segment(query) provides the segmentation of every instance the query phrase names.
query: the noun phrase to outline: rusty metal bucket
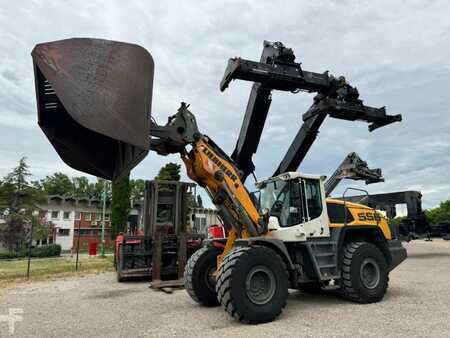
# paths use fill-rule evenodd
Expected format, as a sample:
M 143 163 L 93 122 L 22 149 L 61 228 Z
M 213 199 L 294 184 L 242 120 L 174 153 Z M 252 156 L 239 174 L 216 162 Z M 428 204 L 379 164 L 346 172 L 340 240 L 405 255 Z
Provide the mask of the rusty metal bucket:
M 99 39 L 76 38 L 39 44 L 31 51 L 34 67 L 38 114 L 38 123 L 64 162 L 76 169 L 100 177 L 113 180 L 127 173 L 147 155 L 149 147 L 150 120 L 154 66 L 153 60 L 148 51 L 137 45 Z

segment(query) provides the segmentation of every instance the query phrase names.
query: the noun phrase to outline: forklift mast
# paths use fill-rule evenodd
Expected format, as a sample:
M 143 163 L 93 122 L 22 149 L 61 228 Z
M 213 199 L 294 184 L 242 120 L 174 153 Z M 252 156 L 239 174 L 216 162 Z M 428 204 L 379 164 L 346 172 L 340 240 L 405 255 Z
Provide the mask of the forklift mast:
M 243 181 L 253 172 L 255 167 L 252 161 L 252 156 L 256 153 L 271 101 L 271 90 L 289 91 L 295 93 L 302 91 L 317 93 L 313 104 L 303 116 L 303 123 L 285 155 L 273 175 L 274 176 L 290 171 L 296 171 L 314 142 L 321 126 L 327 115 L 339 119 L 351 121 L 360 120 L 369 123 L 369 132 L 402 119 L 401 115 L 387 115 L 384 107 L 378 108 L 365 106 L 359 96 L 358 89 L 348 84 L 344 77 L 336 78 L 327 72 L 321 73 L 310 72 L 302 69 L 301 63 L 296 63 L 293 50 L 284 46 L 281 42 L 273 42 L 265 41 L 260 62 L 251 61 L 239 58 L 230 59 L 220 86 L 221 91 L 225 90 L 231 81 L 237 79 L 254 82 L 250 95 L 238 140 L 232 158 L 242 172 L 241 180 Z
M 176 181 L 147 180 L 145 183 L 143 221 L 144 229 L 144 236 L 153 237 L 154 233 L 159 230 L 158 227 L 169 225 L 173 226 L 173 233 L 176 235 L 186 231 L 188 208 L 188 202 L 195 194 L 196 184 L 192 183 Z

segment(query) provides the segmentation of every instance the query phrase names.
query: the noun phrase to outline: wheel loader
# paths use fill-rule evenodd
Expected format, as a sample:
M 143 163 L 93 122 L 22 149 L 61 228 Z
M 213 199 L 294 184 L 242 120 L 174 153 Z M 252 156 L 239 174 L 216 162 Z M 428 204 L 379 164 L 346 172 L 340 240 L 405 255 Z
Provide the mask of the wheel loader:
M 286 169 L 296 168 L 304 154 L 297 155 L 303 144 L 294 144 L 273 177 L 257 182 L 255 191 L 250 193 L 243 182 L 251 170 L 249 157 L 244 162 L 236 151 L 231 158 L 208 136 L 198 129 L 195 117 L 186 103 L 182 103 L 176 114 L 169 117 L 166 125 L 159 125 L 151 117 L 152 90 L 154 63 L 149 52 L 134 44 L 97 39 L 75 38 L 39 44 L 32 50 L 35 78 L 39 125 L 64 162 L 75 169 L 113 181 L 127 173 L 145 157 L 150 150 L 160 155 L 179 154 L 191 179 L 205 189 L 217 209 L 227 231 L 226 240 L 213 239 L 189 259 L 185 272 L 185 288 L 194 301 L 207 306 L 221 305 L 233 318 L 245 323 L 262 323 L 274 320 L 285 307 L 289 289 L 300 289 L 310 286 L 339 291 L 346 299 L 361 303 L 370 303 L 382 300 L 388 286 L 389 272 L 406 258 L 406 251 L 395 238 L 384 217 L 372 208 L 342 200 L 325 199 L 323 176 L 305 174 Z M 256 100 L 259 94 L 270 95 L 271 90 L 317 92 L 313 105 L 303 117 L 307 132 L 299 137 L 314 138 L 325 115 L 348 120 L 363 120 L 371 123 L 369 130 L 400 120 L 398 116 L 387 115 L 385 109 L 365 106 L 359 98 L 358 92 L 341 77 L 337 78 L 327 73 L 316 73 L 303 70 L 300 63 L 295 63 L 292 51 L 281 44 L 267 43 L 260 63 L 238 58 L 230 60 L 221 85 L 223 91 L 234 78 L 256 82 Z M 244 145 L 250 143 L 254 153 L 260 135 L 241 134 Z M 262 130 L 261 123 L 251 131 Z M 255 118 L 254 111 L 245 115 Z M 306 148 L 313 142 L 309 138 Z

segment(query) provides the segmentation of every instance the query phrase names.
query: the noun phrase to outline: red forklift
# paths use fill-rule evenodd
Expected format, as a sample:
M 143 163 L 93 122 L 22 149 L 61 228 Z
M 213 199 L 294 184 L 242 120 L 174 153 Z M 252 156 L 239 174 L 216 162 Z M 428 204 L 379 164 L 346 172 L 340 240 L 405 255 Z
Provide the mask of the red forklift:
M 202 246 L 207 236 L 206 232 L 187 225 L 194 223 L 195 213 L 188 217 L 190 205 L 196 196 L 196 184 L 176 181 L 149 180 L 145 182 L 144 202 L 142 212 L 142 228 L 132 226 L 128 227 L 127 232 L 118 235 L 115 242 L 115 252 L 114 263 L 117 273 L 117 280 L 121 282 L 136 278 L 152 278 L 153 282 L 160 280 L 172 280 L 182 277 L 187 259 Z M 225 237 L 223 225 L 216 225 L 207 230 L 209 237 Z

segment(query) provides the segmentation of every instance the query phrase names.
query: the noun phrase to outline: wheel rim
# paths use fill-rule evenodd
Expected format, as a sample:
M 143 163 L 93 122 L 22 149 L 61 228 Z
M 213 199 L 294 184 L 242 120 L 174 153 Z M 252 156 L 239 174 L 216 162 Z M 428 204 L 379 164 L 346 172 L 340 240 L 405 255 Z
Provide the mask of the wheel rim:
M 370 258 L 367 258 L 363 260 L 363 261 L 360 268 L 360 278 L 364 286 L 369 289 L 373 289 L 377 287 L 379 283 L 380 279 L 380 269 L 377 263 L 374 259 Z
M 215 270 L 216 270 L 215 266 L 212 266 L 207 269 L 207 273 L 205 275 L 205 282 L 208 287 L 212 290 L 215 290 L 216 280 L 214 274 Z
M 258 305 L 262 305 L 267 303 L 271 300 L 275 293 L 276 287 L 276 282 L 275 277 L 272 271 L 268 268 L 264 266 L 256 266 L 251 269 L 247 276 L 246 281 L 246 292 L 247 296 L 251 302 Z

